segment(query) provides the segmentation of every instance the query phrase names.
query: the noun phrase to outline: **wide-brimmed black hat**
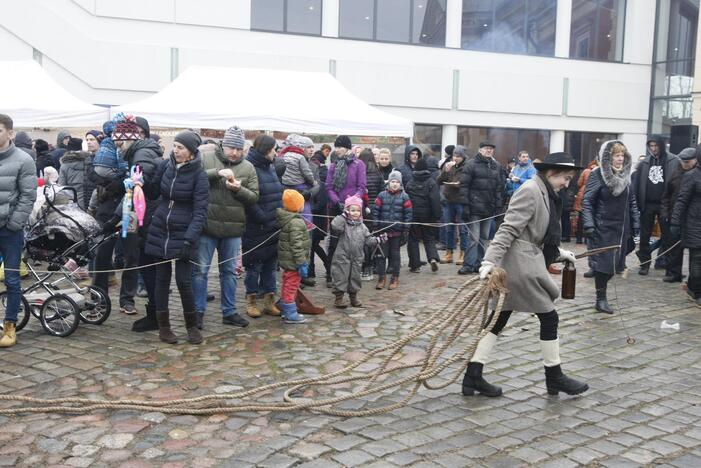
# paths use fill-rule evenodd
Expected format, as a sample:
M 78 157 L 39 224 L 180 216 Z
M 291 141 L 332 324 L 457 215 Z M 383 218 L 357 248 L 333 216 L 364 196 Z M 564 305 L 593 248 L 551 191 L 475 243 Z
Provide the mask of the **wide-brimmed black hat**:
M 551 169 L 563 169 L 580 170 L 584 168 L 576 165 L 575 166 L 574 160 L 567 152 L 558 152 L 547 155 L 543 160 L 543 162 L 532 163 L 536 169 L 540 171 L 545 171 Z

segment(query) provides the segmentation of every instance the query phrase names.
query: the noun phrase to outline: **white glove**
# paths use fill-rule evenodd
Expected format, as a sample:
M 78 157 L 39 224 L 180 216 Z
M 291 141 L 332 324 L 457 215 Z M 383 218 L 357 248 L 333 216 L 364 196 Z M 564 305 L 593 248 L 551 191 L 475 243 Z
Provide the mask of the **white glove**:
M 569 262 L 573 264 L 577 261 L 573 252 L 567 250 L 559 249 L 559 256 L 556 260 L 556 261 L 561 262 Z
M 479 269 L 479 276 L 481 280 L 483 280 L 487 278 L 487 277 L 491 272 L 495 265 L 492 262 L 485 260 L 484 261 L 483 260 Z

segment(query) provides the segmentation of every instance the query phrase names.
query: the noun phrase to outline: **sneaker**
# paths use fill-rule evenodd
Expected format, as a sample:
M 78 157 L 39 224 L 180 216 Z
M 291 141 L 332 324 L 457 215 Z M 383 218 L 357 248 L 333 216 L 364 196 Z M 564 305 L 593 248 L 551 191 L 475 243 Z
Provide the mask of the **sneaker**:
M 372 281 L 373 279 L 373 277 L 372 273 L 367 272 L 363 272 L 361 275 L 361 281 Z
M 224 316 L 222 322 L 222 323 L 228 325 L 236 326 L 244 328 L 248 326 L 249 322 L 237 313 L 233 313 L 235 314 Z
M 432 259 L 430 262 L 432 272 L 437 272 L 438 270 L 438 263 L 436 259 Z
M 421 272 L 421 268 L 420 267 L 416 267 L 414 268 L 410 268 L 410 272 L 413 273 L 419 273 Z
M 138 312 L 135 307 L 134 305 L 128 304 L 124 306 L 120 306 L 120 312 L 121 312 L 127 315 L 136 315 Z
M 146 289 L 144 285 L 139 285 L 138 290 L 137 288 L 136 296 L 142 298 L 147 298 L 148 296 L 147 290 Z
M 649 263 L 645 265 L 640 267 L 639 271 L 639 275 L 647 276 L 649 273 Z

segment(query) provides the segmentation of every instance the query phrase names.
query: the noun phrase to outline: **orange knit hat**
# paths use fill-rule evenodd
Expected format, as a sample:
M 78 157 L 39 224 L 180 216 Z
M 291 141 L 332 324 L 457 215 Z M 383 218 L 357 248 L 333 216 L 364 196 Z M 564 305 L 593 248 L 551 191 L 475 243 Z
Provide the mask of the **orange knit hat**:
M 282 202 L 284 209 L 290 212 L 299 212 L 303 209 L 305 200 L 303 196 L 296 190 L 286 189 L 283 193 Z

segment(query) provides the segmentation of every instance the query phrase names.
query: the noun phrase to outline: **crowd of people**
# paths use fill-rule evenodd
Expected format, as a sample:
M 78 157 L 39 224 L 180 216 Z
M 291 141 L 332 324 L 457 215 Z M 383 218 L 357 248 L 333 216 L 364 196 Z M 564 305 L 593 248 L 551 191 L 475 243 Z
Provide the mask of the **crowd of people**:
M 19 267 L 25 225 L 36 196 L 37 180 L 75 188 L 78 205 L 96 218 L 106 235 L 127 225 L 126 233 L 101 244 L 91 266 L 93 284 L 107 292 L 115 286 L 109 271 L 122 269 L 118 307 L 126 314 L 138 313 L 134 298 L 141 290 L 147 299 L 144 317 L 133 322 L 132 331 L 158 330 L 161 341 L 174 344 L 179 339 L 170 326 L 169 301 L 173 274 L 181 301 L 188 343 L 199 344 L 209 297 L 208 279 L 216 250 L 222 324 L 244 327 L 263 314 L 278 316 L 286 323 L 297 324 L 307 321 L 299 306 L 298 289 L 316 287 L 322 264 L 326 286 L 333 291 L 335 308 L 362 307 L 359 295 L 363 281 L 374 281 L 375 290 L 400 288 L 402 246 L 407 245 L 409 272 L 437 271 L 440 264 L 457 264 L 456 274 L 483 274 L 497 264 L 511 271 L 510 308 L 539 313 L 544 341 L 555 340 L 557 317 L 551 303 L 559 293 L 550 277 L 555 261 L 574 260 L 572 254 L 557 247 L 573 234 L 590 249 L 619 246 L 588 258 L 590 269 L 584 274 L 596 282 L 596 311 L 614 313 L 605 296 L 609 280 L 626 269 L 625 257 L 636 248 L 634 239 L 639 237 L 640 275 L 648 275 L 652 250 L 659 249 L 655 268 L 666 268 L 666 282 L 682 282 L 683 248 L 690 249 L 687 294 L 701 307 L 701 149 L 689 148 L 674 156 L 661 138 L 649 138 L 646 155 L 636 164 L 623 141 L 603 142 L 595 161 L 581 169 L 564 152 L 534 160 L 523 150 L 505 167 L 495 159 L 496 144 L 483 140 L 476 155 L 463 146 L 447 146 L 441 158 L 424 154 L 419 146 L 406 145 L 403 162 L 395 168 L 389 149 L 355 147 L 347 135 L 338 136 L 332 145 L 317 145 L 308 137 L 291 133 L 282 143 L 263 133 L 250 143 L 241 129 L 232 125 L 219 141 L 207 140 L 190 130 L 177 133 L 170 153 L 144 118 L 120 115 L 80 138 L 61 130 L 55 146 L 13 130 L 12 118 L 0 114 L 0 252 L 4 259 L 7 294 L 5 328 L 0 347 L 14 345 L 20 288 Z M 475 390 L 494 395 L 501 392 L 483 381 L 480 368 L 510 313 L 503 313 L 466 373 L 465 392 Z M 135 185 L 142 187 L 147 205 L 142 226 L 123 199 Z M 534 270 L 512 266 L 524 264 L 530 244 L 536 246 L 546 260 Z M 243 275 L 247 305 L 243 315 L 236 307 L 237 281 Z M 661 228 L 661 239 L 650 244 L 655 224 Z M 551 342 L 547 362 L 560 362 Z M 546 287 L 541 304 L 533 290 Z M 420 244 L 424 243 L 425 261 L 421 259 Z

